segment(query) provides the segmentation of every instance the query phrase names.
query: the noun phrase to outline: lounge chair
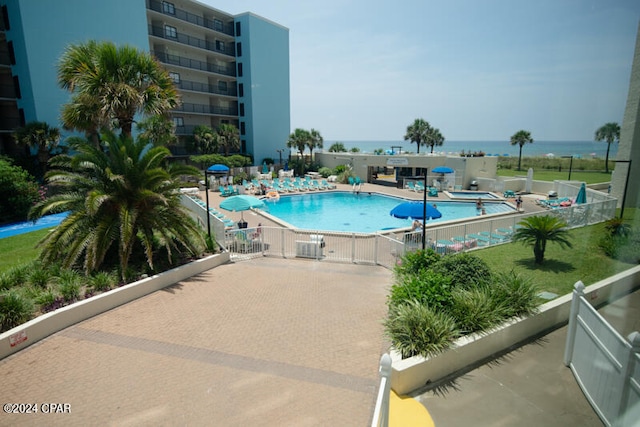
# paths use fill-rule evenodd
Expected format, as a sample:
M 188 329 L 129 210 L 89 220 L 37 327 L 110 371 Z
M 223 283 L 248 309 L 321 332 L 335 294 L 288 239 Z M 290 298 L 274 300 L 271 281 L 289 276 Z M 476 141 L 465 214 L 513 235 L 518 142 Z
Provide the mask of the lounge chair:
M 491 233 L 486 231 L 483 231 L 478 233 L 478 234 L 488 238 L 493 242 L 503 242 L 509 239 L 508 238 L 508 237 L 504 235 L 495 233 Z
M 471 234 L 467 235 L 467 238 L 475 239 L 477 241 L 477 245 L 481 247 L 486 246 L 491 244 L 491 240 L 485 236 L 478 234 Z
M 431 197 L 436 197 L 438 196 L 438 192 L 437 188 L 433 187 L 430 187 L 428 191 L 428 196 Z
M 414 181 L 408 181 L 405 187 L 407 189 L 411 191 L 417 191 L 416 188 Z

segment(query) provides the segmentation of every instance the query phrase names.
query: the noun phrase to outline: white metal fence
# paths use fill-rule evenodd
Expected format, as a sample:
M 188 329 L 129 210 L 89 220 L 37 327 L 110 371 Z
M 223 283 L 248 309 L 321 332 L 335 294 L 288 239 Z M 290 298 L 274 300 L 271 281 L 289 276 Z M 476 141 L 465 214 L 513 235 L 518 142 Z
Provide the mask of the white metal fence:
M 640 425 L 640 332 L 632 332 L 626 340 L 591 306 L 584 296 L 584 285 L 578 281 L 574 287 L 565 352 L 564 363 L 569 366 L 585 395 L 605 425 L 610 426 L 630 427 Z

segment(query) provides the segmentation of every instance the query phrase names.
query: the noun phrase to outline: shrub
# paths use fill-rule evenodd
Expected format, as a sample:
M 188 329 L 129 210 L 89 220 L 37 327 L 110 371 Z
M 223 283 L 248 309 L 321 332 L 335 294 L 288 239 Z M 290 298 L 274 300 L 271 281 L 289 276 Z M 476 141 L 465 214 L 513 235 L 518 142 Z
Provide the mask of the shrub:
M 0 295 L 0 332 L 3 332 L 21 324 L 27 321 L 31 318 L 33 311 L 33 305 L 32 301 L 20 293 L 14 290 L 11 290 Z
M 96 291 L 101 292 L 107 291 L 113 288 L 117 283 L 117 277 L 113 274 L 108 273 L 103 271 L 95 274 L 89 278 L 89 284 L 92 289 Z
M 615 234 L 608 234 L 600 238 L 598 242 L 598 245 L 606 255 L 614 259 L 624 262 L 634 264 L 640 263 L 640 233 L 631 233 L 627 235 Z
M 41 291 L 38 295 L 34 297 L 34 301 L 41 306 L 41 310 L 46 307 L 53 305 L 56 300 L 57 296 L 53 290 L 49 289 L 46 289 Z
M 426 357 L 446 350 L 452 341 L 459 336 L 455 322 L 448 314 L 430 309 L 427 305 L 414 300 L 392 307 L 388 317 L 384 323 L 385 333 L 397 350 L 401 352 L 403 358 L 419 355 Z
M 397 278 L 409 274 L 416 274 L 424 270 L 431 268 L 441 260 L 441 258 L 433 249 L 426 249 L 425 251 L 421 250 L 418 250 L 406 253 L 401 259 L 399 264 L 395 266 L 394 271 Z
M 0 199 L 2 202 L 0 205 L 0 221 L 5 222 L 9 222 L 25 220 L 30 209 L 40 198 L 38 187 L 34 177 L 21 167 L 13 165 L 11 160 L 4 157 L 0 157 Z
M 531 281 L 526 279 L 512 270 L 507 273 L 500 273 L 496 275 L 494 284 L 488 288 L 490 292 L 495 305 L 503 314 L 505 319 L 517 316 L 522 316 L 534 313 L 537 309 L 539 302 L 537 295 L 538 289 Z
M 454 287 L 461 287 L 465 289 L 470 289 L 490 283 L 491 279 L 491 273 L 490 269 L 484 260 L 470 253 L 447 254 L 438 261 L 433 267 L 434 271 L 452 278 Z
M 435 310 L 440 310 L 445 309 L 451 305 L 451 293 L 452 285 L 451 278 L 434 272 L 429 270 L 420 270 L 417 274 L 408 274 L 403 276 L 392 286 L 389 299 L 389 306 L 395 306 L 407 303 L 409 301 L 414 300 L 427 305 Z
M 58 289 L 63 299 L 67 302 L 72 302 L 78 300 L 80 296 L 80 292 L 81 288 L 80 281 L 81 276 L 74 270 L 62 270 L 59 276 L 57 281 L 58 285 Z
M 505 317 L 499 306 L 495 302 L 487 288 L 482 287 L 474 289 L 463 289 L 459 288 L 453 291 L 452 296 L 452 306 L 450 312 L 462 333 L 464 334 L 482 331 L 489 329 L 501 323 Z
M 19 265 L 12 267 L 3 274 L 1 278 L 0 284 L 0 288 L 7 289 L 23 285 L 27 282 L 29 274 L 29 267 L 28 263 L 23 265 Z
M 609 234 L 611 236 L 620 236 L 625 237 L 631 235 L 631 227 L 628 223 L 627 225 L 622 218 L 615 217 L 610 219 L 605 222 L 605 229 Z
M 327 178 L 331 175 L 333 171 L 330 168 L 326 167 L 320 167 L 318 171 L 323 178 Z
M 42 289 L 46 287 L 49 282 L 51 276 L 49 270 L 48 270 L 38 263 L 33 263 L 32 268 L 28 276 L 28 283 L 31 285 Z

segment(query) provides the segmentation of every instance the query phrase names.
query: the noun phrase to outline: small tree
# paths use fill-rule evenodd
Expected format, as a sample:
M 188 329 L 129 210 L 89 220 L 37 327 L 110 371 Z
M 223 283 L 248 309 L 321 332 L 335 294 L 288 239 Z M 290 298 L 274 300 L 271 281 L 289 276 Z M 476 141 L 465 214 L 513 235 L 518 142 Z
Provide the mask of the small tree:
M 330 152 L 347 152 L 347 151 L 343 143 L 341 142 L 336 142 L 331 145 L 328 150 Z
M 0 157 L 0 222 L 10 222 L 18 220 L 25 220 L 30 209 L 39 199 L 38 186 L 34 177 L 20 167 L 12 164 L 10 159 Z
M 543 264 L 547 242 L 554 242 L 559 244 L 563 247 L 571 248 L 572 244 L 568 239 L 569 235 L 566 223 L 558 218 L 550 215 L 534 216 L 526 218 L 518 223 L 521 227 L 517 229 L 512 238 L 513 242 L 521 242 L 527 245 L 532 245 L 536 264 Z
M 16 130 L 14 136 L 17 142 L 36 152 L 37 159 L 43 176 L 46 172 L 48 162 L 53 150 L 60 144 L 60 133 L 58 128 L 49 126 L 46 122 L 41 122 L 35 121 L 26 124 L 25 126 Z
M 510 141 L 511 145 L 519 145 L 519 151 L 518 170 L 521 170 L 521 164 L 522 150 L 523 146 L 527 143 L 533 143 L 534 141 L 529 131 L 521 130 L 512 135 Z
M 618 142 L 620 137 L 620 126 L 614 122 L 610 122 L 597 129 L 595 133 L 594 137 L 596 141 L 604 141 L 608 144 L 607 149 L 605 163 L 605 173 L 609 173 L 608 164 L 609 155 L 610 147 L 613 142 Z
M 404 140 L 408 140 L 417 144 L 417 153 L 419 153 L 420 147 L 421 145 L 425 145 L 429 137 L 429 132 L 431 131 L 431 127 L 429 123 L 421 118 L 417 118 L 419 119 L 415 119 L 413 123 L 407 127 L 405 137 L 404 135 Z

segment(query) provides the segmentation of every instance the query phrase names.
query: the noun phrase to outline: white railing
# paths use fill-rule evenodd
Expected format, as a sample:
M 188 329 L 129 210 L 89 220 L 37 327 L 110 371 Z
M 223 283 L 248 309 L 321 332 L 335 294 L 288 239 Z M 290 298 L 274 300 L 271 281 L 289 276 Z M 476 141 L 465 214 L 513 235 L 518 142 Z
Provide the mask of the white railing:
M 564 359 L 565 365 L 570 367 L 579 385 L 590 403 L 605 425 L 625 427 L 639 426 L 640 413 L 640 332 L 632 332 L 626 340 L 591 306 L 584 296 L 584 285 L 579 280 L 574 287 Z
M 381 356 L 379 369 L 380 383 L 376 400 L 371 427 L 388 427 L 389 423 L 390 388 L 392 361 L 390 355 L 385 353 Z

